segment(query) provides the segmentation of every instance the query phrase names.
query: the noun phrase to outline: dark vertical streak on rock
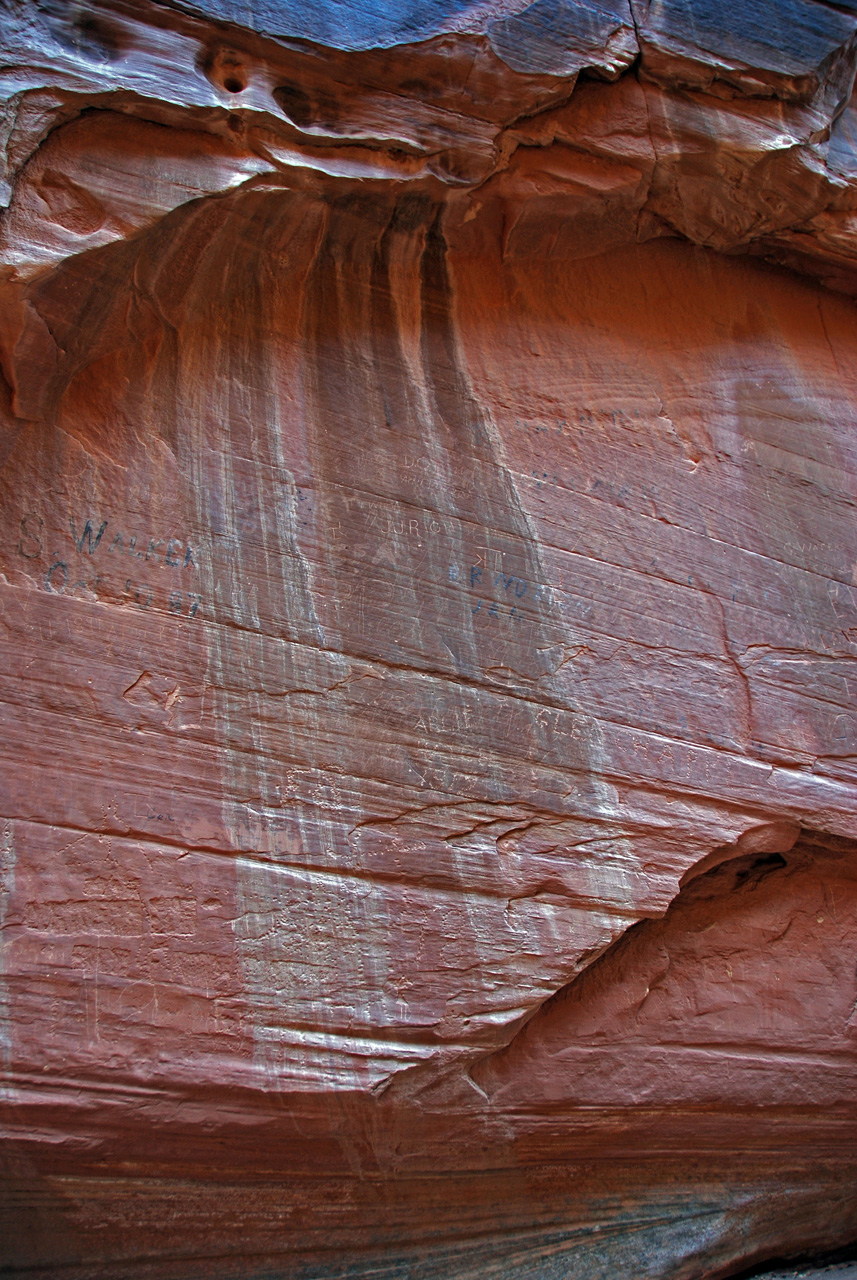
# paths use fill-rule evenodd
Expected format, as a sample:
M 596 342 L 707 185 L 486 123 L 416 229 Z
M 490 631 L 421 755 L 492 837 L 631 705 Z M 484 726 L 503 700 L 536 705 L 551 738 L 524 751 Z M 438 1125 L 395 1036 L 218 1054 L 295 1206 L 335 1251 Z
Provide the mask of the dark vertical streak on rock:
M 556 665 L 557 637 L 539 557 L 511 481 L 499 457 L 486 416 L 470 390 L 457 351 L 441 210 L 422 198 L 408 197 L 393 207 L 345 201 L 333 207 L 330 234 L 310 283 L 309 348 L 312 352 L 316 475 L 325 488 L 329 614 L 337 633 L 336 645 L 353 654 L 431 669 L 494 686 L 501 670 L 503 688 L 525 694 Z M 390 272 L 393 255 L 419 278 L 421 331 L 408 362 L 393 300 L 397 285 Z M 367 628 L 368 610 L 387 617 L 390 626 Z
M 453 470 L 468 471 L 470 498 L 459 507 L 459 516 L 469 524 L 461 533 L 473 550 L 468 559 L 482 571 L 479 583 L 489 590 L 483 601 L 501 599 L 502 617 L 513 608 L 505 583 L 511 577 L 531 594 L 546 583 L 537 548 L 511 481 L 493 441 L 485 410 L 477 403 L 463 370 L 455 338 L 453 296 L 442 226 L 442 209 L 438 208 L 428 229 L 422 263 L 422 349 L 424 374 L 435 406 L 434 421 Z M 522 693 L 533 693 L 530 683 L 545 676 L 550 670 L 549 656 L 557 644 L 540 609 L 529 612 L 525 622 L 511 622 L 520 631 L 501 662 L 497 662 L 496 635 L 479 627 L 481 608 L 473 618 L 473 642 L 480 670 L 504 665 L 516 674 L 506 686 Z

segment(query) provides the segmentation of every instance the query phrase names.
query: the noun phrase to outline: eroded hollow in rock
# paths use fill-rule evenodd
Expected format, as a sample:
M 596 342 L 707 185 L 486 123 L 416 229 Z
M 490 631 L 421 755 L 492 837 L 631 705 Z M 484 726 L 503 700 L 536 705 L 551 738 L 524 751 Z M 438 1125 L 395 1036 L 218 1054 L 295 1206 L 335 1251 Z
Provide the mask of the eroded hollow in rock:
M 220 47 L 212 51 L 204 60 L 204 72 L 213 85 L 224 90 L 230 94 L 241 94 L 247 87 L 249 75 L 246 63 L 246 56 L 236 49 Z

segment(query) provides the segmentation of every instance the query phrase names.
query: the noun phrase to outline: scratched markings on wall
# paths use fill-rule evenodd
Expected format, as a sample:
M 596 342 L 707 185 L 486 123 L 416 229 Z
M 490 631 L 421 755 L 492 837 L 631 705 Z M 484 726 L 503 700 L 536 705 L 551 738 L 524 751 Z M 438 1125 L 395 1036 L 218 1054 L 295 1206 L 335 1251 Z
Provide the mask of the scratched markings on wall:
M 185 539 L 147 537 L 113 528 L 110 519 L 69 519 L 67 535 L 59 538 L 40 515 L 30 512 L 20 518 L 20 537 L 15 547 L 19 556 L 36 567 L 41 588 L 54 594 L 79 595 L 84 598 L 131 604 L 142 609 L 152 607 L 192 618 L 197 617 L 202 601 L 200 595 L 192 589 L 194 572 L 197 568 L 196 551 Z M 165 582 L 159 573 L 164 569 L 179 571 Z M 190 571 L 190 582 L 181 576 L 181 571 Z

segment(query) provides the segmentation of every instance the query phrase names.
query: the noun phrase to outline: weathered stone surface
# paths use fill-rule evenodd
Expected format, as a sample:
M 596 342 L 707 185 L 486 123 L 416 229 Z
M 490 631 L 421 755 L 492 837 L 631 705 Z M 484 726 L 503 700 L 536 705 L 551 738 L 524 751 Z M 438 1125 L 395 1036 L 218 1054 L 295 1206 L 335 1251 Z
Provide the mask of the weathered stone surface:
M 362 6 L 107 3 L 74 7 L 20 0 L 2 11 L 6 209 L 0 225 L 2 756 L 0 807 L 1 1265 L 29 1275 L 186 1277 L 190 1275 L 725 1276 L 761 1260 L 836 1248 L 857 1236 L 854 1186 L 857 905 L 857 615 L 855 285 L 855 12 L 819 3 L 740 6 L 733 18 L 703 3 Z

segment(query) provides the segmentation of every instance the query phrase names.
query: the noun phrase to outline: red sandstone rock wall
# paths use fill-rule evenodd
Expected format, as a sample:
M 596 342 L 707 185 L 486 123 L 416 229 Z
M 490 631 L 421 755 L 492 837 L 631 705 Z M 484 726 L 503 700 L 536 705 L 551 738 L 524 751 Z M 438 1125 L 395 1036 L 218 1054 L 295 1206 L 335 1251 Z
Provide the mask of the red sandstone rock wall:
M 853 1240 L 857 797 L 857 571 L 852 107 L 855 17 L 810 1 L 716 19 L 703 6 L 589 12 L 581 5 L 465 9 L 419 31 L 347 27 L 323 49 L 287 6 L 259 6 L 242 30 L 225 0 L 210 13 L 115 2 L 81 9 L 10 3 L 4 14 L 8 205 L 0 228 L 2 753 L 0 776 L 0 1055 L 4 1185 L 0 1260 L 13 1274 L 95 1276 L 724 1276 L 757 1260 Z

